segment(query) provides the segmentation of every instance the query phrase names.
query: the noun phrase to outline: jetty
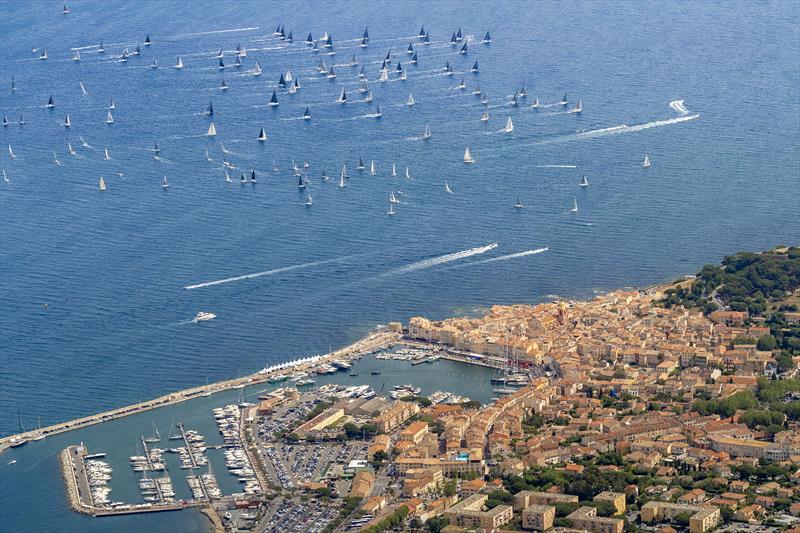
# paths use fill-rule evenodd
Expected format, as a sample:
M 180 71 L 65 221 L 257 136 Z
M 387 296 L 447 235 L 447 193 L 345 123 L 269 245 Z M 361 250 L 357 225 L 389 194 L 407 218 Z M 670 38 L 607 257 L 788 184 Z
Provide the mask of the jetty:
M 145 412 L 154 409 L 223 391 L 266 382 L 274 375 L 286 370 L 303 371 L 324 363 L 328 363 L 336 359 L 349 359 L 359 357 L 388 348 L 399 342 L 401 337 L 399 332 L 382 330 L 373 332 L 352 344 L 326 354 L 311 356 L 282 363 L 263 369 L 255 373 L 241 377 L 178 391 L 147 401 L 52 425 L 39 429 L 0 438 L 0 454 L 14 443 L 30 440 L 41 435 L 45 437 L 78 429 L 128 416 Z

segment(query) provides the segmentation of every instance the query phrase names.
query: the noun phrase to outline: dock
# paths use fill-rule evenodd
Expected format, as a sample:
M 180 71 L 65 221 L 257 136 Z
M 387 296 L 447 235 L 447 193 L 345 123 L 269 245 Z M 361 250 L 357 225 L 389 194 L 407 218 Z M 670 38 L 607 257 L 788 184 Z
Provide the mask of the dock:
M 175 511 L 204 505 L 204 502 L 188 501 L 181 501 L 173 503 L 143 504 L 133 504 L 118 506 L 99 506 L 94 504 L 89 487 L 89 483 L 85 466 L 85 459 L 88 454 L 84 445 L 73 445 L 62 450 L 59 455 L 63 475 L 67 488 L 68 499 L 70 506 L 74 511 L 84 514 L 97 517 L 156 512 Z
M 326 354 L 283 363 L 246 376 L 177 391 L 151 400 L 52 425 L 42 428 L 0 438 L 0 454 L 9 448 L 13 442 L 20 438 L 30 440 L 40 435 L 45 437 L 78 429 L 128 416 L 142 413 L 154 409 L 223 391 L 266 382 L 274 375 L 287 371 L 304 371 L 318 365 L 330 362 L 335 359 L 344 359 L 358 357 L 391 347 L 400 341 L 400 334 L 387 331 L 376 331 L 350 345 Z

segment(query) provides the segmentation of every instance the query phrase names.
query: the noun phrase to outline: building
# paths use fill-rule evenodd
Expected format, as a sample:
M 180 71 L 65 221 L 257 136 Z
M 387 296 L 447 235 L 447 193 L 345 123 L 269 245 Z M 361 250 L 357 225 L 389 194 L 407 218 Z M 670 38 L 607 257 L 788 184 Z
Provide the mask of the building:
M 449 477 L 460 476 L 469 473 L 474 473 L 480 476 L 486 475 L 487 469 L 482 454 L 478 452 L 454 452 L 442 457 L 430 457 L 426 458 L 410 457 L 401 457 L 395 460 L 394 463 L 398 473 L 403 474 L 410 469 L 415 469 L 437 467 L 441 468 L 443 475 Z
M 553 526 L 556 510 L 554 506 L 540 505 L 534 504 L 522 511 L 522 525 L 523 529 L 528 529 L 538 531 L 545 531 Z
M 597 517 L 597 508 L 593 507 L 583 506 L 570 513 L 566 518 L 571 521 L 573 528 L 598 533 L 623 533 L 624 527 L 624 520 L 616 518 Z
M 486 511 L 482 510 L 485 503 L 488 499 L 488 496 L 483 494 L 476 494 L 459 502 L 448 509 L 444 511 L 444 516 L 448 518 L 451 524 L 463 527 L 472 528 L 495 529 L 512 520 L 513 516 L 513 511 L 511 506 L 505 505 L 499 505 Z
M 666 521 L 672 521 L 675 516 L 684 513 L 692 513 L 690 520 L 690 533 L 703 533 L 712 529 L 720 523 L 721 517 L 719 509 L 715 507 L 702 507 L 694 505 L 671 503 L 656 501 L 650 501 L 641 507 L 641 517 L 642 521 L 648 523 Z
M 572 495 L 537 491 L 523 490 L 514 495 L 513 508 L 516 510 L 521 511 L 533 505 L 554 505 L 558 503 L 579 503 L 579 497 Z
M 334 405 L 300 426 L 292 432 L 302 439 L 313 433 L 319 432 L 345 416 L 343 406 L 339 405 Z
M 441 467 L 433 467 L 432 468 L 416 469 L 410 469 L 405 472 L 402 491 L 404 496 L 414 497 L 425 494 L 433 494 L 441 488 L 444 483 Z
M 608 491 L 604 491 L 594 497 L 592 501 L 599 502 L 607 502 L 614 506 L 615 511 L 614 514 L 619 515 L 625 512 L 626 508 L 626 499 L 625 495 L 626 494 Z
M 374 420 L 379 433 L 386 433 L 390 432 L 401 425 L 411 417 L 419 413 L 419 406 L 414 402 L 398 401 L 388 409 L 379 415 Z
M 375 475 L 370 471 L 366 469 L 357 472 L 354 477 L 352 483 L 349 496 L 359 498 L 365 498 L 371 489 L 375 480 Z
M 412 423 L 401 431 L 400 436 L 400 440 L 412 442 L 417 445 L 428 432 L 428 423 L 422 421 Z

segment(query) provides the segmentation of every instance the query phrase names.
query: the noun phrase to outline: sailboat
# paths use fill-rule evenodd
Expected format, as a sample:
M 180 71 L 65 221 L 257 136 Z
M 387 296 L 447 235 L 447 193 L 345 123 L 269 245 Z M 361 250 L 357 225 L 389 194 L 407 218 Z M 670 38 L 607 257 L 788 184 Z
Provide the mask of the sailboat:
M 209 127 L 206 135 L 212 137 L 216 136 L 217 134 L 216 128 L 214 122 L 212 122 Z
M 155 70 L 156 69 L 158 68 L 158 62 L 157 58 L 154 58 L 153 62 L 151 63 L 150 68 Z
M 180 56 L 179 56 L 174 67 L 176 69 L 183 69 L 184 67 L 184 65 Z
M 407 47 L 406 53 L 410 55 L 414 53 L 413 43 L 411 42 L 409 42 L 408 49 Z
M 460 54 L 467 54 L 468 52 L 467 42 L 465 40 L 460 50 L 459 51 Z
M 389 206 L 389 210 L 387 211 L 387 215 L 392 216 L 394 216 L 396 213 L 394 209 L 394 204 L 390 203 Z
M 9 157 L 12 159 L 16 159 L 16 155 L 14 153 L 12 148 L 10 144 L 8 146 Z
M 214 114 L 213 102 L 210 101 L 208 106 L 205 112 L 204 111 L 204 115 L 209 116 L 215 115 Z
M 115 109 L 115 102 L 113 98 L 112 98 L 108 107 L 108 109 Z
M 120 57 L 119 62 L 126 63 L 127 63 L 129 55 L 129 53 L 127 47 L 125 47 Z
M 64 122 L 63 124 L 65 128 L 67 128 L 71 127 L 71 121 L 70 116 L 68 113 L 65 117 Z
M 73 61 L 80 61 L 81 58 L 79 50 L 75 50 L 75 52 L 72 58 Z
M 340 175 L 340 178 L 338 186 L 340 189 L 346 187 L 346 183 L 345 181 L 346 175 L 346 171 L 345 166 L 343 166 L 342 171 Z
M 408 165 L 405 170 L 405 178 L 407 179 L 411 179 L 410 171 Z
M 307 184 L 302 175 L 298 173 L 298 188 L 301 189 L 305 189 L 307 186 Z
M 645 168 L 649 168 L 651 166 L 651 162 L 648 155 L 646 155 L 643 162 L 642 166 Z
M 312 46 L 314 42 L 314 41 L 313 37 L 311 33 L 309 33 L 305 41 L 305 44 L 308 46 Z
M 232 182 L 232 180 L 227 171 L 226 169 L 225 172 L 225 181 L 228 183 Z
M 302 118 L 305 120 L 310 120 L 311 118 L 310 110 L 307 106 L 304 112 Z
M 481 96 L 482 92 L 482 91 L 479 85 L 478 84 L 474 90 L 473 90 L 472 94 L 476 96 Z
M 373 160 L 371 160 L 370 167 L 370 172 L 369 172 L 372 176 L 376 175 L 376 168 L 375 161 Z
M 97 50 L 100 53 L 105 53 L 104 42 L 101 40 Z
M 367 75 L 366 73 L 366 69 L 363 65 L 362 67 L 357 76 L 358 76 L 359 79 L 366 79 Z
M 346 92 L 344 87 L 343 86 L 340 95 L 337 100 L 337 102 L 341 104 L 345 104 L 347 101 L 347 97 Z
M 88 94 L 88 93 L 85 88 L 81 81 L 79 84 L 81 91 L 84 96 L 87 96 Z
M 107 113 L 107 117 L 105 122 L 108 124 L 113 124 L 114 120 L 111 112 L 110 109 Z
M 7 183 L 11 182 L 10 181 L 10 180 L 6 174 L 5 170 L 3 168 L 2 172 L 3 176 L 3 180 Z
M 482 41 L 482 43 L 487 44 L 491 43 L 492 41 L 489 31 L 487 31 Z
M 531 104 L 531 108 L 537 109 L 541 106 L 540 105 L 538 98 L 535 98 L 535 99 L 532 105 Z
M 424 134 L 423 132 L 422 139 L 425 140 L 426 140 L 432 137 L 432 135 L 430 127 L 428 124 L 426 124 Z
M 253 76 L 260 76 L 262 73 L 262 68 L 260 64 L 260 61 L 257 60 L 254 68 L 252 72 Z
M 79 135 L 79 139 L 83 148 L 91 149 L 91 145 L 87 142 L 80 136 Z
M 392 163 L 392 167 L 391 174 L 392 177 L 396 177 L 397 175 L 396 168 L 396 164 L 394 163 Z
M 245 184 L 247 180 L 247 178 L 243 170 L 241 173 L 240 179 L 240 183 L 243 184 Z
M 578 211 L 577 201 L 575 198 L 573 201 L 573 206 L 570 210 L 570 212 L 577 213 Z
M 257 179 L 256 177 L 256 173 L 254 169 L 251 169 L 250 182 L 252 183 L 256 183 Z
M 358 165 L 357 165 L 356 169 L 360 171 L 363 171 L 365 168 L 365 166 L 361 157 L 359 157 Z
M 474 72 L 479 72 L 479 65 L 477 59 L 471 69 L 471 72 L 476 73 Z
M 431 37 L 429 32 L 426 32 L 426 33 L 425 37 L 423 41 L 423 45 L 430 45 L 431 43 Z
M 409 96 L 406 105 L 409 106 L 409 107 L 414 105 L 415 103 L 413 96 L 414 95 L 409 94 Z
M 66 3 L 65 3 L 62 10 L 63 14 L 69 14 L 70 12 L 70 11 Z
M 525 207 L 518 195 L 516 203 L 513 207 L 516 209 L 522 209 Z
M 480 120 L 484 122 L 488 121 L 490 117 L 489 114 L 488 110 L 486 110 L 482 115 Z
M 446 180 L 445 185 L 445 192 L 449 194 L 453 194 L 453 192 L 449 186 L 448 182 Z
M 220 90 L 225 91 L 226 91 L 230 88 L 229 87 L 226 81 L 223 79 L 222 81 L 221 79 Z
M 510 133 L 513 132 L 514 126 L 513 128 L 513 123 L 511 117 L 508 117 L 507 121 L 506 126 L 503 131 L 506 133 Z
M 106 184 L 103 177 L 101 176 L 99 180 L 99 190 L 101 191 L 105 191 L 106 189 Z
M 371 92 L 372 91 L 368 91 L 363 100 L 363 102 L 368 103 L 373 101 L 373 96 Z
M 207 161 L 212 162 L 213 162 L 213 158 L 210 155 L 207 148 L 205 149 L 205 153 Z M 236 167 L 231 167 L 234 168 Z
M 278 99 L 277 98 L 277 94 L 275 90 L 273 90 L 273 93 L 271 98 L 268 104 L 271 107 L 275 107 L 279 105 Z
M 156 426 L 154 422 L 153 421 L 153 426 L 154 432 L 153 436 L 145 438 L 144 439 L 145 442 L 150 443 L 155 443 L 160 441 L 161 437 Z
M 287 84 L 285 77 L 283 73 L 281 73 L 280 76 L 278 83 L 278 87 L 284 89 L 286 88 Z
M 112 159 L 110 155 L 107 147 L 105 147 L 104 150 L 104 155 L 103 160 L 110 160 Z
M 310 192 L 307 192 L 306 197 L 304 204 L 305 206 L 310 207 L 313 205 L 313 200 L 311 195 Z
M 17 91 L 16 90 L 16 86 L 14 77 L 12 77 L 11 81 L 11 85 L 10 90 L 13 92 Z
M 571 110 L 572 113 L 581 113 L 582 111 L 582 100 L 579 99 L 578 103 L 577 103 L 576 107 Z
M 21 113 L 18 120 L 18 124 L 21 125 L 25 125 L 26 123 L 22 114 L 23 113 Z
M 445 67 L 443 67 L 443 69 L 444 73 L 448 75 L 452 75 L 453 71 L 453 70 L 449 62 L 450 61 L 447 61 Z
M 332 79 L 336 78 L 337 75 L 332 65 L 328 70 L 326 76 L 327 78 Z
M 55 150 L 53 150 L 53 157 L 54 155 L 53 163 L 58 166 L 59 165 L 62 163 L 58 160 Z
M 9 123 L 7 116 L 4 115 L 3 118 L 3 125 L 4 127 L 8 127 Z
M 525 98 L 523 97 L 527 97 L 527 91 L 525 86 L 524 83 L 522 87 L 518 92 L 519 96 Z
M 293 87 L 295 90 L 299 90 L 301 87 L 301 85 L 298 78 L 295 78 L 294 81 Z
M 471 153 L 468 146 L 465 150 L 463 158 L 463 162 L 466 163 L 470 164 L 475 163 L 475 160 L 471 154 Z
M 385 68 L 380 71 L 381 73 L 378 81 L 381 82 L 387 82 L 388 80 L 388 69 Z
M 68 143 L 68 152 L 69 154 L 74 156 L 78 154 L 76 152 L 74 149 L 71 145 L 72 144 Z
M 226 68 L 223 59 L 220 58 L 218 62 L 218 70 L 222 70 Z
M 402 81 L 406 80 L 407 78 L 407 74 L 405 70 L 401 70 L 400 74 L 398 79 Z
M 150 46 L 152 44 L 151 41 L 149 34 L 147 34 L 144 40 L 144 43 L 142 43 L 146 46 Z
M 48 55 L 46 50 L 43 50 L 39 58 L 41 60 L 46 60 L 48 59 Z
M 517 107 L 519 104 L 519 99 L 518 94 L 516 91 L 512 97 L 511 104 L 511 105 L 515 107 Z
M 159 158 L 160 153 L 160 149 L 157 143 L 157 142 L 154 141 L 154 145 L 153 149 L 154 155 L 154 159 L 158 160 Z
M 374 113 L 375 118 L 379 118 L 383 116 L 383 114 L 380 105 L 377 105 L 377 108 L 375 114 Z
M 418 63 L 418 59 L 417 52 L 415 51 L 410 59 L 410 64 L 416 64 Z
M 263 142 L 264 142 L 267 140 L 267 136 L 263 127 L 262 127 L 258 136 L 258 141 Z
M 286 36 L 285 40 L 290 43 L 293 43 L 293 34 L 291 30 L 287 36 Z
M 584 175 L 581 180 L 579 184 L 580 187 L 588 187 L 589 185 L 589 183 L 586 176 Z
M 560 105 L 565 106 L 566 106 L 568 102 L 566 92 L 559 103 Z
M 293 79 L 293 77 L 291 71 L 287 70 L 285 74 L 285 80 L 287 83 L 292 81 Z
M 463 90 L 466 87 L 465 80 L 463 77 L 459 83 L 458 88 Z
M 242 64 L 241 57 L 244 57 L 240 54 L 239 54 L 235 56 L 234 65 L 234 67 L 239 68 L 240 68 Z
M 426 34 L 424 27 L 425 26 L 422 26 L 419 32 L 417 37 L 420 39 L 424 38 Z

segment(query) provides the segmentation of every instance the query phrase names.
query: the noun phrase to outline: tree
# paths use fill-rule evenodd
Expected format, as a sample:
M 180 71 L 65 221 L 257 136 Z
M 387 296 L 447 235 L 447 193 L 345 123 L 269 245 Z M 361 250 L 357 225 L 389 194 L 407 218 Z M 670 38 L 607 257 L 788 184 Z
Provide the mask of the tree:
M 449 519 L 443 516 L 438 516 L 427 520 L 426 525 L 430 533 L 440 533 L 449 523 Z
M 758 339 L 757 344 L 757 349 L 761 351 L 771 351 L 777 349 L 778 345 L 774 336 L 770 334 L 765 334 Z
M 456 493 L 456 481 L 452 480 L 445 483 L 442 491 L 444 496 L 449 497 L 453 497 Z

